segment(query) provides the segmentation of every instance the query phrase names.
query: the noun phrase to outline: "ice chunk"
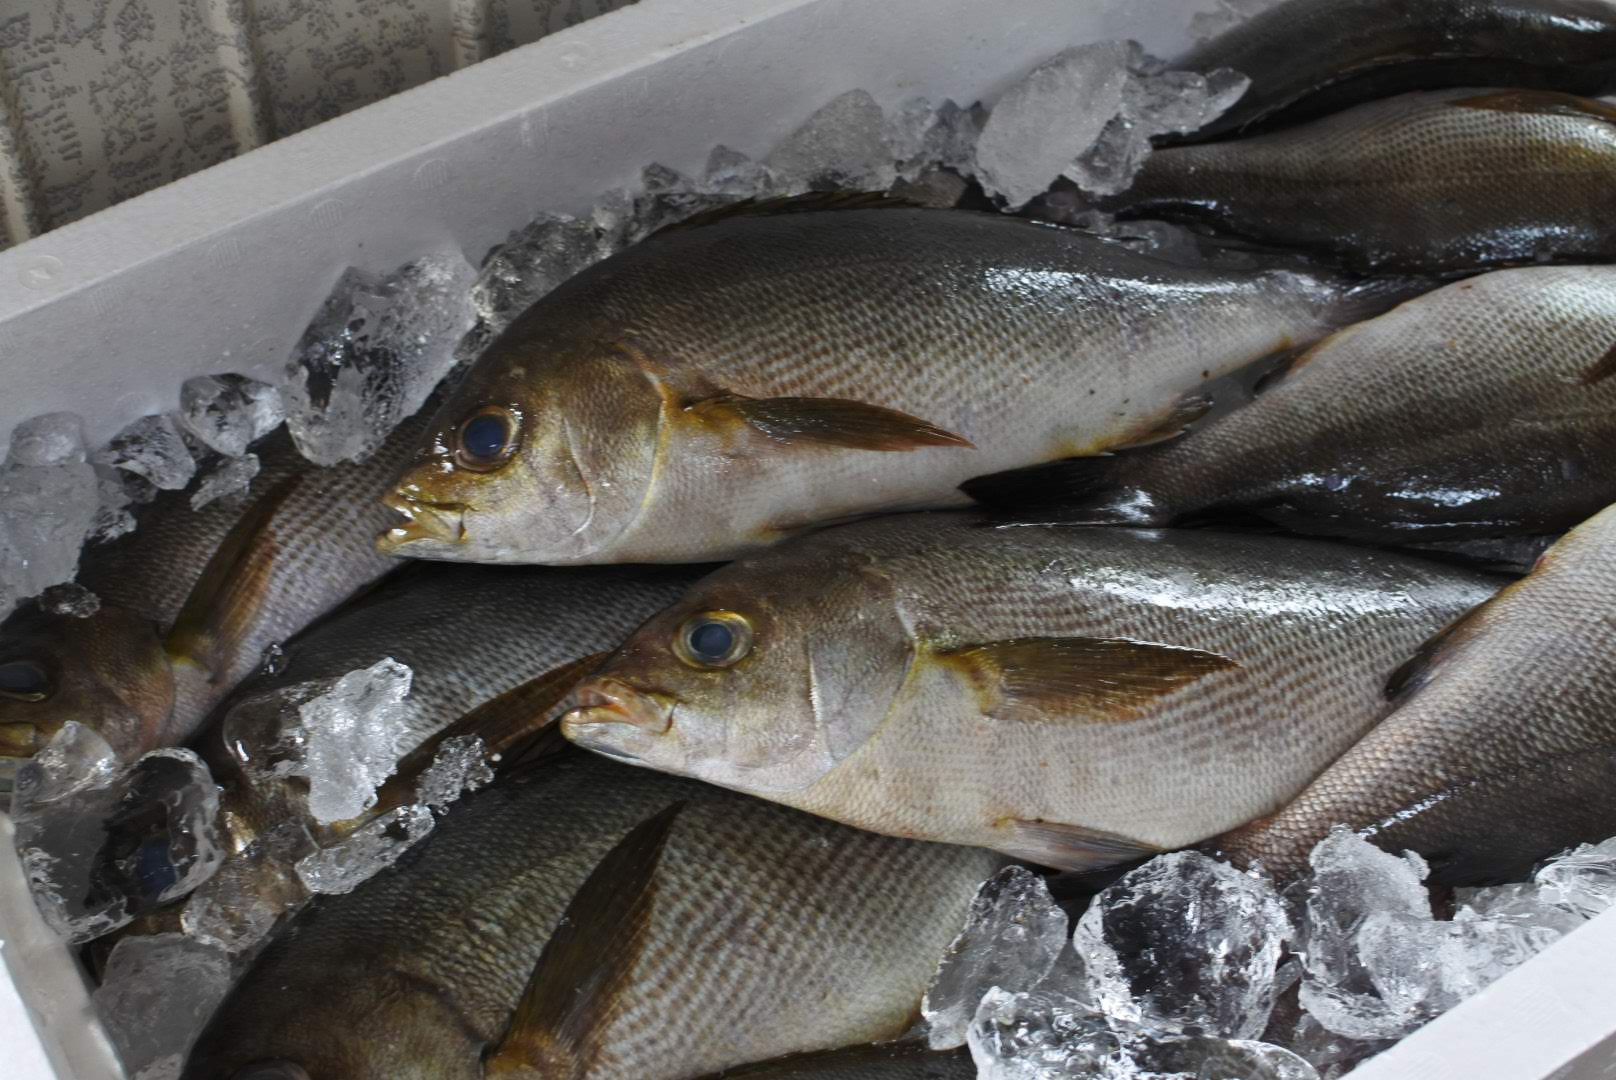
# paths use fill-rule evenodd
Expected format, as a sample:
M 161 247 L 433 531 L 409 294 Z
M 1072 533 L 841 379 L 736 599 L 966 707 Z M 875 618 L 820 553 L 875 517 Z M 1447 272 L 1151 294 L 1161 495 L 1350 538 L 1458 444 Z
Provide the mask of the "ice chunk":
M 126 427 L 95 455 L 95 461 L 141 476 L 161 490 L 178 490 L 184 488 L 195 474 L 195 463 L 175 423 L 167 415 L 154 415 L 141 418 Z
M 1196 13 L 1190 23 L 1190 33 L 1193 40 L 1206 41 L 1216 37 L 1249 18 L 1275 5 L 1281 0 L 1216 0 L 1216 6 L 1213 10 Z
M 17 424 L 12 433 L 6 465 L 40 467 L 86 461 L 86 453 L 84 445 L 82 420 L 76 413 L 59 412 L 40 415 Z
M 182 427 L 207 447 L 229 458 L 240 458 L 254 442 L 268 434 L 284 420 L 285 408 L 280 391 L 274 386 L 238 374 L 194 377 L 182 384 L 179 417 Z
M 458 251 L 425 255 L 384 277 L 351 268 L 345 272 L 305 332 L 286 365 L 282 387 L 290 432 L 303 456 L 321 465 L 367 458 L 401 420 L 415 413 L 454 363 L 457 343 L 475 321 L 469 292 L 476 273 Z
M 87 618 L 94 615 L 101 609 L 100 597 L 77 583 L 66 583 L 50 587 L 40 594 L 39 603 L 40 609 L 50 614 L 79 618 Z
M 739 196 L 703 191 L 687 177 L 662 165 L 653 164 L 642 172 L 643 193 L 633 201 L 633 215 L 626 239 L 630 243 L 635 243 L 663 228 L 686 220 L 700 213 L 735 203 Z
M 221 498 L 232 497 L 246 492 L 260 470 L 260 460 L 256 454 L 249 453 L 239 457 L 225 457 L 205 476 L 191 497 L 190 504 L 193 510 L 198 510 Z
M 1120 1050 L 1121 1040 L 1107 1027 L 1103 1015 L 1082 1002 L 1055 992 L 1041 991 L 1014 993 L 994 987 L 983 996 L 967 1033 L 967 1043 L 980 1080 L 1060 1080 L 1110 1076 Z
M 1293 1080 L 1318 1080 L 1318 1073 L 1306 1060 L 1286 1048 L 1252 1040 L 1234 1040 L 1203 1036 L 1159 1036 L 1141 1029 L 1124 1038 L 1116 1067 L 1104 1075 L 1110 1080 Z
M 1095 1001 L 1109 1016 L 1172 1032 L 1206 1033 L 1241 1039 L 1256 1038 L 1265 1028 L 1277 997 L 1276 971 L 1292 928 L 1281 899 L 1266 881 L 1201 854 L 1184 852 L 1160 856 L 1127 874 L 1099 894 L 1078 922 L 1072 944 L 1084 962 Z
M 727 195 L 739 198 L 762 198 L 772 193 L 778 181 L 768 166 L 720 143 L 710 151 L 700 186 L 701 191 L 716 195 Z
M 419 805 L 406 805 L 387 812 L 354 832 L 337 844 L 317 851 L 299 860 L 296 866 L 297 873 L 310 892 L 324 894 L 346 893 L 395 862 L 413 845 L 433 830 L 435 819 L 430 808 Z
M 189 897 L 179 919 L 184 932 L 197 940 L 235 955 L 250 950 L 268 935 L 278 921 L 299 909 L 310 897 L 295 869 L 296 862 L 316 848 L 301 822 L 283 822 L 259 837 L 223 864 L 217 873 Z
M 1093 145 L 1079 155 L 1063 172 L 1084 190 L 1095 195 L 1112 195 L 1126 189 L 1151 152 L 1151 138 L 1168 133 L 1192 133 L 1222 114 L 1244 94 L 1251 80 L 1229 69 L 1217 69 L 1207 74 L 1176 71 L 1149 73 L 1145 63 L 1136 64 L 1124 86 L 1117 115 L 1109 120 Z
M 95 732 L 70 721 L 43 751 L 18 769 L 12 803 L 16 847 L 43 916 L 57 932 L 75 942 L 91 939 L 190 891 L 213 874 L 221 859 L 216 830 L 218 794 L 206 767 L 190 750 L 170 749 L 151 752 L 125 770 L 110 745 Z
M 1616 838 L 1610 838 L 1598 844 L 1585 844 L 1551 860 L 1534 875 L 1534 881 L 1539 887 L 1545 899 L 1576 911 L 1585 918 L 1591 919 L 1616 904 Z
M 1107 123 L 1117 114 L 1129 76 L 1129 63 L 1136 55 L 1127 42 L 1105 42 L 1069 48 L 1044 62 L 1004 93 L 991 110 L 976 145 L 976 176 L 989 193 L 1003 195 L 1011 208 L 1018 208 L 1048 188 L 1077 157 L 1095 143 Z
M 1527 926 L 1547 927 L 1565 933 L 1581 925 L 1586 919 L 1582 913 L 1563 903 L 1560 897 L 1541 887 L 1535 881 L 1482 888 L 1456 890 L 1455 897 L 1461 912 L 1468 912 L 1475 917 Z
M 766 160 L 785 194 L 807 191 L 875 191 L 889 188 L 897 176 L 886 140 L 886 121 L 881 107 L 866 91 L 852 89 L 823 106 L 772 151 Z
M 76 571 L 80 548 L 101 512 L 101 488 L 94 468 L 86 462 L 79 419 L 71 414 L 55 413 L 22 422 L 12 432 L 6 465 L 0 469 L 0 618 L 19 600 L 39 594 L 44 588 L 70 580 Z
M 523 311 L 561 283 L 609 254 L 613 247 L 595 221 L 544 213 L 522 229 L 510 233 L 504 244 L 490 253 L 470 290 L 477 315 L 492 336 L 498 334 Z
M 947 99 L 935 109 L 926 98 L 911 98 L 902 104 L 888 122 L 887 139 L 892 156 L 896 159 L 898 178 L 912 182 L 936 166 L 969 176 L 974 170 L 976 143 L 980 136 L 986 113 L 979 108 L 966 109 Z
M 1032 990 L 1049 972 L 1066 943 L 1068 920 L 1041 877 L 1021 867 L 1011 865 L 984 883 L 973 900 L 965 925 L 947 949 L 923 1000 L 921 1012 L 928 1025 L 928 1041 L 934 1050 L 964 1046 L 967 1030 L 983 995 L 995 986 L 1012 992 Z
M 105 542 L 126 534 L 136 528 L 136 520 L 129 507 L 137 501 L 131 490 L 135 482 L 155 494 L 155 489 L 142 479 L 104 465 L 95 465 L 99 505 L 92 523 L 90 538 L 96 542 Z
M 91 997 L 130 1080 L 171 1080 L 178 1077 L 186 1052 L 230 987 L 231 963 L 225 952 L 178 933 L 124 937 L 112 950 L 101 984 Z
M 417 786 L 417 801 L 436 809 L 442 809 L 466 793 L 484 786 L 494 780 L 494 773 L 487 760 L 485 744 L 480 736 L 451 737 L 443 742 L 430 765 L 422 775 Z
M 369 668 L 351 672 L 337 680 L 329 691 L 302 703 L 298 708 L 301 724 L 302 760 L 286 771 L 306 777 L 309 781 L 308 810 L 315 820 L 323 824 L 355 818 L 375 803 L 377 786 L 393 773 L 409 736 L 407 698 L 412 680 L 411 668 L 386 657 Z
M 1301 1008 L 1294 990 L 1282 998 L 1271 1023 L 1263 1038 L 1265 1042 L 1285 1047 L 1305 1060 L 1326 1080 L 1334 1080 L 1345 1075 L 1363 1061 L 1393 1044 L 1391 1040 L 1353 1040 L 1329 1030 Z

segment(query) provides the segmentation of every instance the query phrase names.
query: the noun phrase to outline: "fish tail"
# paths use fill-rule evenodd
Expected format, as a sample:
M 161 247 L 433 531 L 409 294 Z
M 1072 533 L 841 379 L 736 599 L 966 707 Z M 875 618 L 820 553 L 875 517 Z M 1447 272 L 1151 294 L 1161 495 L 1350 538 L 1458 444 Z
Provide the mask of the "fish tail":
M 1164 524 L 1175 515 L 1154 496 L 1129 482 L 1133 459 L 1151 454 L 1149 450 L 1136 450 L 1123 453 L 1071 458 L 972 478 L 959 485 L 962 492 L 982 504 L 997 509 L 1034 509 L 1074 523 L 1151 525 Z

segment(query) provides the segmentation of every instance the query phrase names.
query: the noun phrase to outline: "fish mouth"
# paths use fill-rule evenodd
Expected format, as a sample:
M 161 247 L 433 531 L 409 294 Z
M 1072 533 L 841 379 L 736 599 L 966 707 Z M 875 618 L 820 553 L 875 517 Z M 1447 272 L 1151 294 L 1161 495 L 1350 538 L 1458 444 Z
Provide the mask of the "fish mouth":
M 0 759 L 24 759 L 32 757 L 41 746 L 38 728 L 32 723 L 0 723 Z
M 648 735 L 662 735 L 670 730 L 675 701 L 670 696 L 640 691 L 611 678 L 599 678 L 580 686 L 573 694 L 572 707 L 561 719 L 562 733 L 570 739 L 576 738 L 593 746 L 597 728 L 607 725 L 628 726 Z
M 383 553 L 392 553 L 410 544 L 424 541 L 442 544 L 460 544 L 465 542 L 464 516 L 469 507 L 463 503 L 433 503 L 412 498 L 400 492 L 393 492 L 382 498 L 383 504 L 403 516 L 404 522 L 384 530 L 377 538 L 377 548 Z

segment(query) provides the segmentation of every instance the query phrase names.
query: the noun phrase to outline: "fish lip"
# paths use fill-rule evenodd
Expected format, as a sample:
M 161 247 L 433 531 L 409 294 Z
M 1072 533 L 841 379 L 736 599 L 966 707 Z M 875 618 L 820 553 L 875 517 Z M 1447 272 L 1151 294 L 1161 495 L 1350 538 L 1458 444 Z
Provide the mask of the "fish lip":
M 587 726 L 614 724 L 628 726 L 650 735 L 661 735 L 670 731 L 675 701 L 670 696 L 638 690 L 614 679 L 602 678 L 589 681 L 575 690 L 570 708 L 562 718 L 563 732 L 571 737 Z
M 377 538 L 377 548 L 386 554 L 411 544 L 423 541 L 457 545 L 466 543 L 465 514 L 470 507 L 463 503 L 437 503 L 416 499 L 399 490 L 382 497 L 382 504 L 397 512 L 405 519 L 403 523 L 386 528 Z

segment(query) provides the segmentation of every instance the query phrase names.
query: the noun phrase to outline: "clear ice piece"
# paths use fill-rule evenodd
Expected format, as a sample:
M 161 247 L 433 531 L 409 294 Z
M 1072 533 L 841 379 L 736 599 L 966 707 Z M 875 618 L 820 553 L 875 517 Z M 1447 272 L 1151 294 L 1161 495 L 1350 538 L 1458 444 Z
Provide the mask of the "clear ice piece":
M 16 848 L 29 877 L 35 900 L 48 924 L 71 941 L 87 940 L 121 926 L 136 916 L 184 895 L 208 879 L 222 860 L 216 829 L 218 792 L 206 767 L 190 750 L 168 749 L 150 752 L 125 770 L 111 746 L 95 732 L 70 721 L 46 749 L 18 769 L 12 803 Z
M 82 543 L 98 521 L 102 503 L 101 485 L 94 468 L 75 451 L 65 451 L 56 431 L 43 432 L 14 436 L 8 465 L 0 469 L 0 618 L 19 600 L 39 594 L 43 589 L 69 580 L 75 575 Z M 59 455 L 64 460 L 40 465 L 17 464 L 17 460 L 46 460 Z
M 136 527 L 135 517 L 128 508 L 135 501 L 130 492 L 130 479 L 145 484 L 143 480 L 107 466 L 99 465 L 95 467 L 99 504 L 91 525 L 90 539 L 96 542 L 105 542 L 126 534 Z
M 967 1043 L 980 1080 L 1081 1080 L 1112 1076 L 1122 1040 L 1107 1027 L 1103 1015 L 1082 1002 L 1055 992 L 1041 991 L 1015 993 L 994 987 L 984 995 L 968 1030 Z
M 230 958 L 223 951 L 179 934 L 133 935 L 119 941 L 111 952 L 102 982 L 91 997 L 130 1080 L 177 1079 L 185 1054 L 229 989 L 231 978 Z
M 142 417 L 126 427 L 95 455 L 95 461 L 141 476 L 161 490 L 179 490 L 189 484 L 196 471 L 195 463 L 174 421 L 164 414 Z
M 260 470 L 261 464 L 257 454 L 247 453 L 242 456 L 221 458 L 214 468 L 206 474 L 191 497 L 190 503 L 192 510 L 199 510 L 217 500 L 245 493 Z
M 264 939 L 281 919 L 290 916 L 306 902 L 310 895 L 296 872 L 296 861 L 314 850 L 314 844 L 301 822 L 282 822 L 225 861 L 216 874 L 189 896 L 180 915 L 181 928 L 194 939 L 236 955 L 248 951 Z
M 935 109 L 926 98 L 910 98 L 888 119 L 887 138 L 892 156 L 896 159 L 899 179 L 912 182 L 928 171 L 940 167 L 966 176 L 974 173 L 976 144 L 981 132 L 985 115 L 978 109 L 966 109 L 947 99 Z
M 897 176 L 886 138 L 886 121 L 880 105 L 864 90 L 853 90 L 836 97 L 818 110 L 773 150 L 765 161 L 786 194 L 808 191 L 875 191 L 889 188 Z
M 412 846 L 431 832 L 435 824 L 433 813 L 428 807 L 412 804 L 396 808 L 378 817 L 334 845 L 305 856 L 296 865 L 297 873 L 310 893 L 336 894 L 349 892 L 377 873 L 393 864 Z
M 377 449 L 398 422 L 416 412 L 455 361 L 456 347 L 476 318 L 469 293 L 476 273 L 458 251 L 424 255 L 384 277 L 351 268 L 345 272 L 301 338 L 285 368 L 282 387 L 289 429 L 302 455 L 319 465 L 332 465 L 344 460 L 361 461 Z
M 561 283 L 609 254 L 611 247 L 594 221 L 544 213 L 522 229 L 511 232 L 504 243 L 489 254 L 470 291 L 477 315 L 491 335 L 497 335 L 522 312 Z
M 764 198 L 774 190 L 776 181 L 770 169 L 765 165 L 730 147 L 719 143 L 710 152 L 699 187 L 702 191 L 716 195 L 727 195 L 739 198 Z
M 1545 898 L 1576 911 L 1589 920 L 1616 904 L 1616 838 L 1610 838 L 1598 844 L 1585 844 L 1551 860 L 1533 876 Z
M 229 458 L 240 458 L 254 442 L 268 434 L 285 419 L 285 407 L 279 388 L 241 375 L 227 374 L 216 376 L 201 376 L 187 380 L 182 386 L 178 418 L 184 429 L 209 448 Z
M 82 420 L 76 413 L 58 412 L 40 415 L 18 423 L 12 431 L 6 465 L 40 467 L 86 461 Z
M 1208 1036 L 1161 1036 L 1141 1029 L 1124 1038 L 1115 1067 L 1103 1075 L 1109 1080 L 1167 1080 L 1174 1077 L 1186 1080 L 1318 1080 L 1318 1073 L 1309 1062 L 1288 1049 L 1255 1040 L 1225 1039 Z
M 1105 42 L 1069 48 L 1039 65 L 1002 95 L 991 110 L 975 146 L 976 176 L 988 193 L 1002 195 L 1013 210 L 1046 190 L 1077 157 L 1095 143 L 1108 122 L 1117 115 L 1137 47 L 1125 42 Z
M 442 743 L 431 764 L 417 782 L 417 801 L 436 809 L 443 809 L 463 795 L 491 783 L 495 775 L 487 760 L 485 745 L 481 737 L 472 735 L 447 739 Z
M 739 197 L 701 190 L 690 178 L 659 164 L 653 164 L 642 171 L 643 192 L 633 200 L 631 221 L 626 238 L 627 242 L 636 243 L 661 229 L 686 220 L 702 212 L 733 204 Z
M 351 672 L 337 680 L 330 690 L 299 705 L 303 760 L 291 770 L 309 780 L 308 809 L 315 821 L 325 824 L 353 819 L 375 804 L 377 786 L 393 773 L 409 736 L 407 698 L 412 680 L 411 668 L 386 657 L 369 668 Z
M 101 609 L 101 602 L 98 596 L 86 588 L 75 583 L 63 583 L 44 590 L 39 596 L 39 607 L 46 613 L 77 618 L 87 618 L 96 614 Z
M 965 1044 L 966 1033 L 983 995 L 995 986 L 1012 992 L 1032 990 L 1049 972 L 1067 941 L 1068 918 L 1051 896 L 1044 879 L 1020 866 L 1009 866 L 985 882 L 973 899 L 965 925 L 946 951 L 922 1002 L 922 1014 L 928 1025 L 928 1041 L 933 1049 L 951 1049 Z
M 1240 1039 L 1256 1038 L 1264 1030 L 1277 998 L 1276 972 L 1292 927 L 1280 897 L 1266 881 L 1199 853 L 1181 852 L 1156 857 L 1099 893 L 1078 922 L 1072 944 L 1086 968 L 1093 997 L 1107 1015 L 1164 1031 L 1219 1035 Z

